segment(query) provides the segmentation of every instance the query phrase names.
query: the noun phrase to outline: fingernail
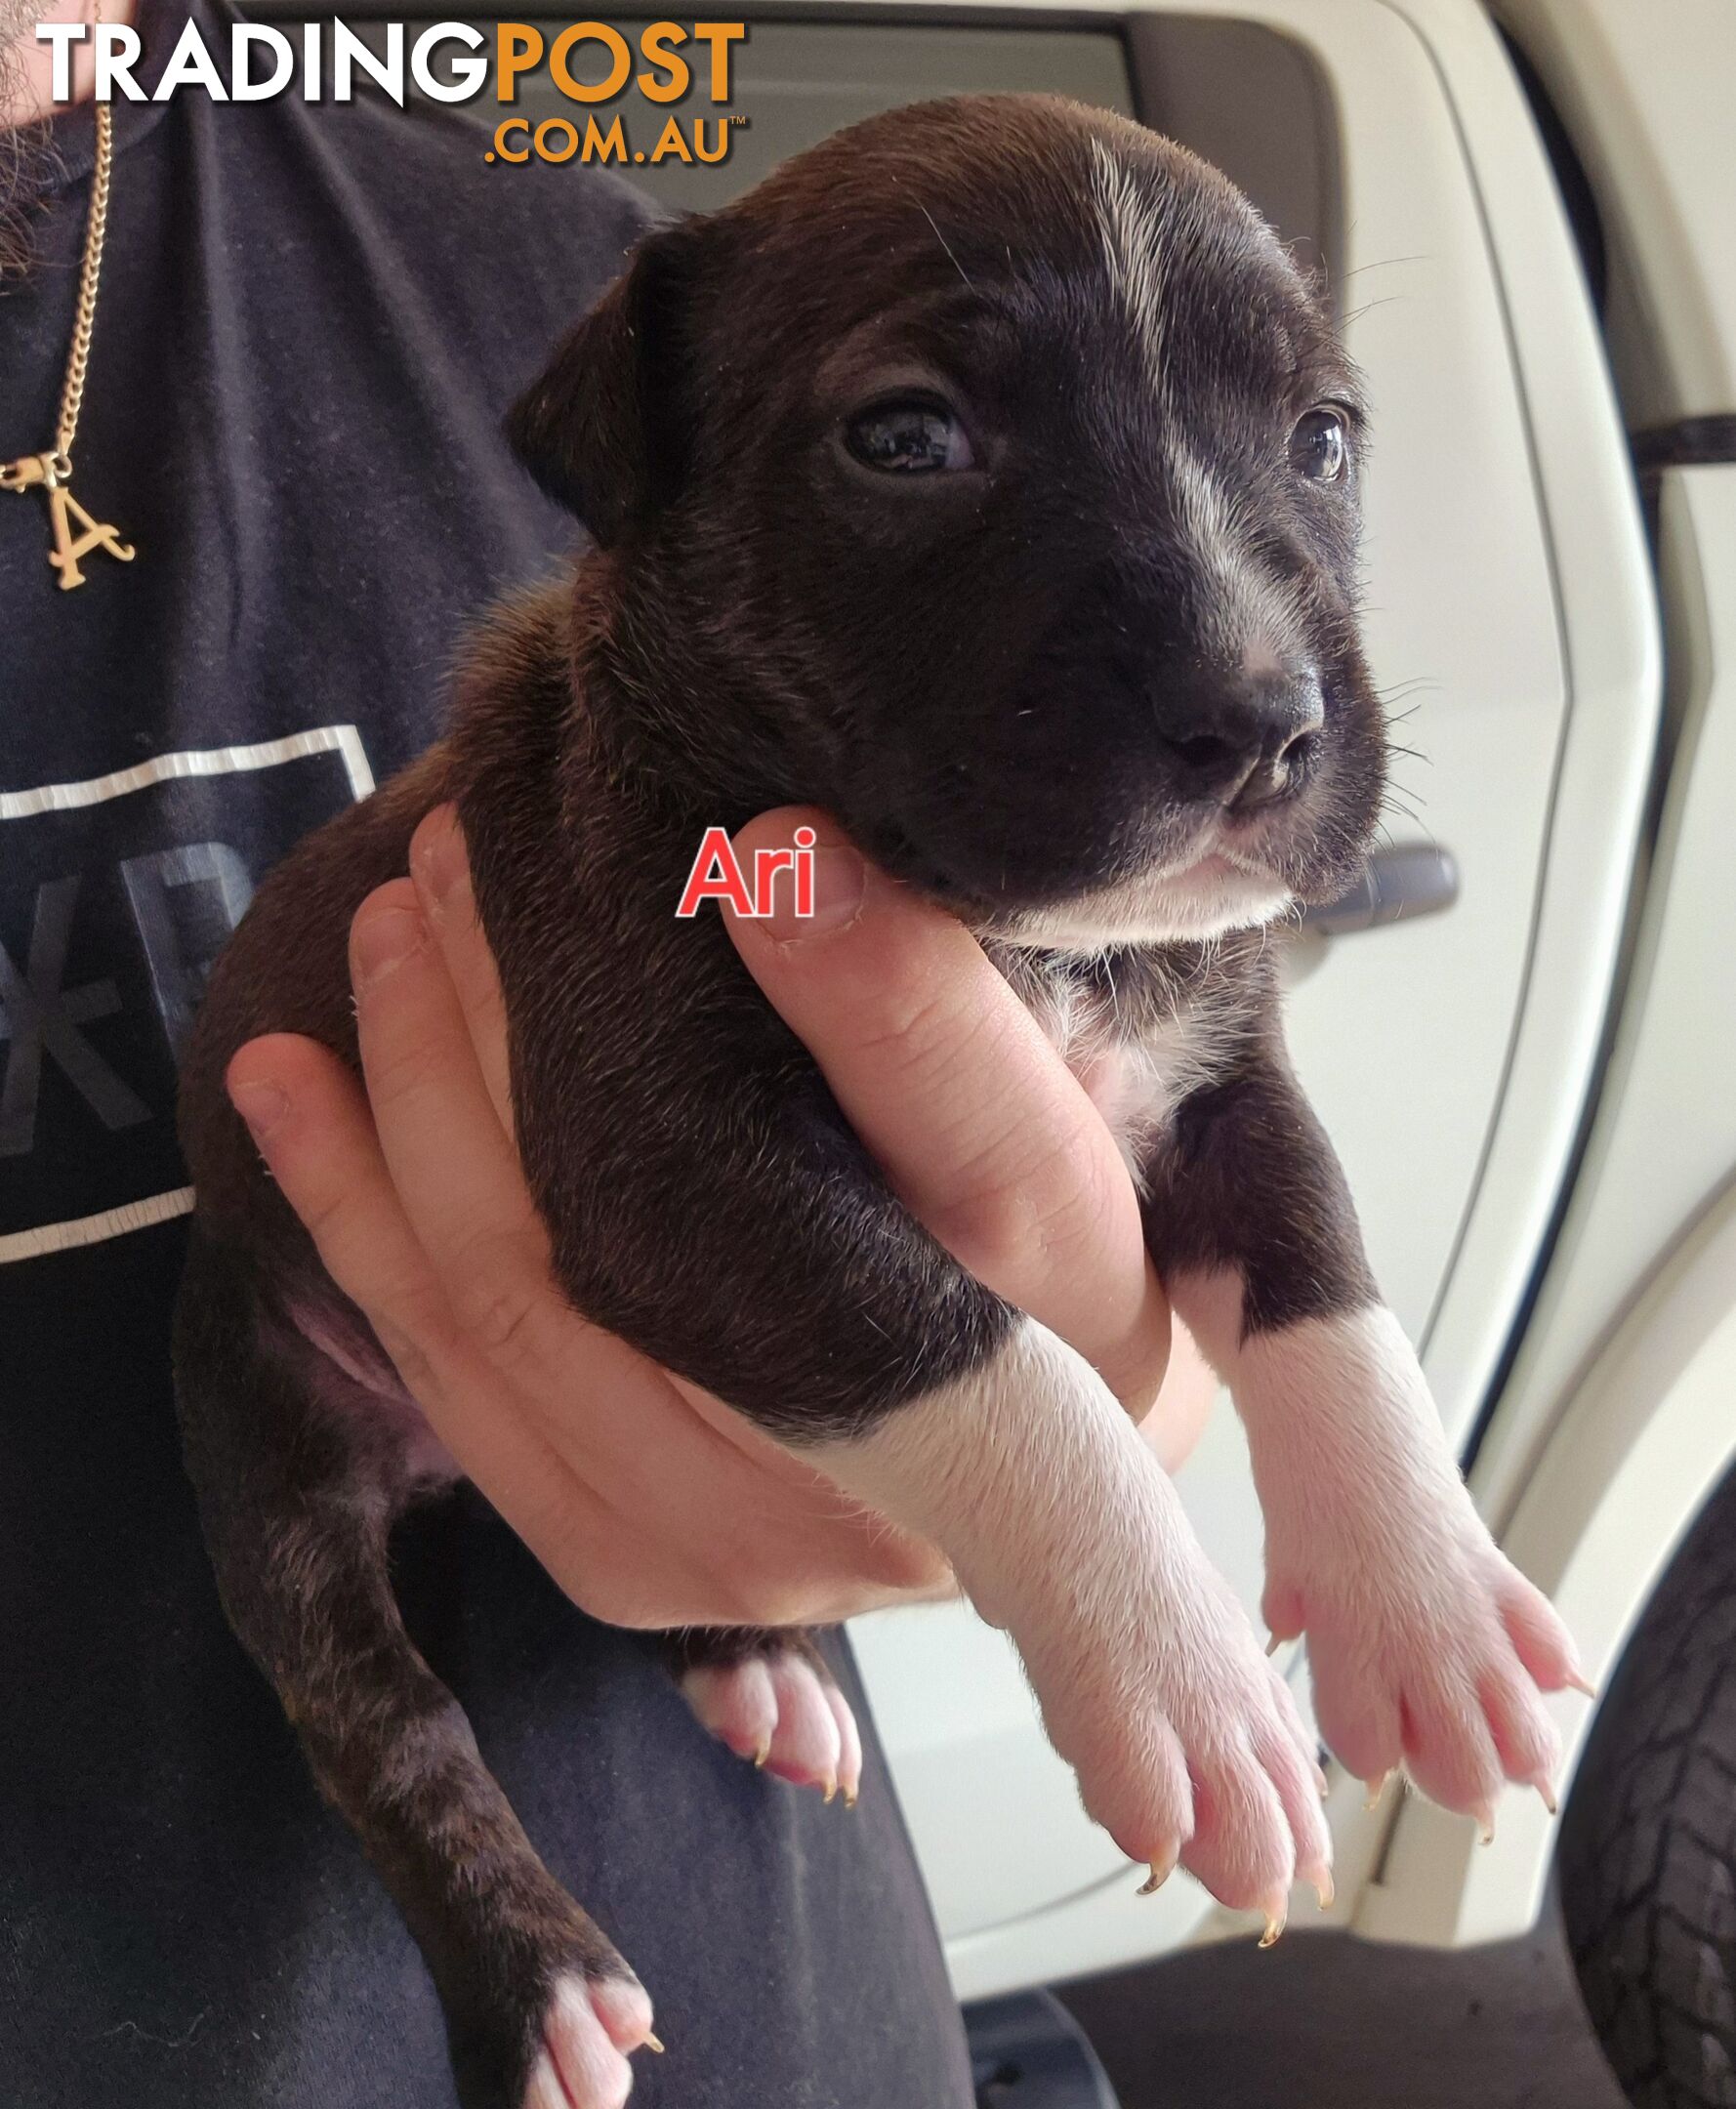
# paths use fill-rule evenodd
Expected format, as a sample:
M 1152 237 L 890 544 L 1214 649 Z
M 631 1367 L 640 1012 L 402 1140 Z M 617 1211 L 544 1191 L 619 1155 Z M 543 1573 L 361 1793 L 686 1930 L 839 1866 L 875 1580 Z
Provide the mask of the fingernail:
M 413 870 L 422 882 L 432 905 L 436 909 L 443 908 L 465 875 L 466 865 L 461 840 L 455 826 L 443 825 L 418 836 L 413 848 Z
M 275 1129 L 289 1109 L 289 1097 L 277 1084 L 269 1080 L 257 1080 L 228 1087 L 231 1102 L 256 1140 L 262 1140 Z
M 797 913 L 804 888 L 792 883 L 789 874 L 780 874 L 773 889 L 772 913 L 764 918 L 764 928 L 776 941 L 787 942 L 843 930 L 860 913 L 866 888 L 867 866 L 859 853 L 847 843 L 829 843 L 811 849 L 811 914 Z
M 421 916 L 411 909 L 393 907 L 375 911 L 357 922 L 351 935 L 357 992 L 373 984 L 414 953 L 426 938 L 426 926 Z

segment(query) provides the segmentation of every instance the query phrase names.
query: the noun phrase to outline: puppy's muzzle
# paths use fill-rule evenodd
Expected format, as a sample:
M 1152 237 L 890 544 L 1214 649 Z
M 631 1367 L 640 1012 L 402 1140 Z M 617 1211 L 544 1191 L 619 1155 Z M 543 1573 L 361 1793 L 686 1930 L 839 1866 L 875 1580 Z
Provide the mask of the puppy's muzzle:
M 1189 803 L 1212 804 L 1241 815 L 1281 801 L 1300 788 L 1324 723 L 1324 695 L 1318 673 L 1309 669 L 1232 674 L 1205 673 L 1166 689 L 1157 704 L 1158 728 L 1178 795 Z

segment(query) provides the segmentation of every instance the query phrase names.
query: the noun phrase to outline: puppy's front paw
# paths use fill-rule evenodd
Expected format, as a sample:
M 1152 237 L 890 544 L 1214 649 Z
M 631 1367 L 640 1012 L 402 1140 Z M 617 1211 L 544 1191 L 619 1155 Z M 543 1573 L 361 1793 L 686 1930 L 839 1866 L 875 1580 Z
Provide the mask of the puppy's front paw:
M 1375 1782 L 1403 1763 L 1422 1792 L 1450 1809 L 1477 1817 L 1487 1835 L 1504 1779 L 1537 1788 L 1552 1808 L 1559 1742 L 1538 1693 L 1583 1683 L 1571 1640 L 1546 1598 L 1511 1566 L 1494 1545 L 1450 1456 L 1422 1371 L 1392 1314 L 1376 1309 L 1347 1319 L 1298 1324 L 1250 1347 L 1238 1376 L 1253 1400 L 1248 1413 L 1267 1527 L 1266 1620 L 1275 1637 L 1306 1635 L 1321 1734 L 1345 1766 Z
M 1195 1549 L 1178 1560 L 1174 1539 L 1167 1570 L 1153 1595 L 1125 1575 L 1123 1603 L 1108 1630 L 1070 1638 L 1020 1636 L 1051 1738 L 1076 1770 L 1086 1807 L 1130 1856 L 1151 1866 L 1148 1889 L 1159 1885 L 1178 1862 L 1231 1909 L 1262 1911 L 1267 1944 L 1282 1930 L 1291 1884 L 1299 1879 L 1314 1884 L 1323 1904 L 1331 1901 L 1331 1842 L 1319 1801 L 1323 1782 L 1290 1691 L 1261 1653 L 1250 1624 L 1229 1588 Z
M 1449 1809 L 1477 1816 L 1487 1834 L 1504 1779 L 1531 1785 L 1552 1805 L 1559 1743 L 1538 1694 L 1583 1683 L 1571 1641 L 1547 1599 L 1511 1567 L 1494 1545 L 1457 1469 L 1416 1355 L 1391 1311 L 1372 1307 L 1255 1333 L 1237 1344 L 1220 1330 L 1219 1352 L 1247 1424 L 1267 1531 L 1266 1621 L 1275 1638 L 1306 1636 L 1321 1735 L 1346 1767 L 1375 1783 L 1403 1763 L 1421 1790 Z
M 1261 1909 L 1274 1938 L 1298 1872 L 1330 1896 L 1330 1847 L 1311 1747 L 1287 1690 L 1262 1656 L 1242 1607 L 1205 1556 L 1172 1483 L 1095 1370 L 1056 1336 L 1025 1317 L 982 1367 L 889 1415 L 870 1435 L 820 1452 L 825 1468 L 858 1498 L 945 1549 L 976 1610 L 1017 1643 L 1054 1748 L 1074 1766 L 1088 1812 L 1159 1882 L 1179 1862 L 1233 1909 Z
M 628 2056 L 641 2047 L 661 2051 L 662 2047 L 651 2031 L 651 2006 L 641 1987 L 635 1983 L 569 1972 L 557 1979 L 542 2017 L 542 2047 L 533 2064 L 522 2099 L 522 2109 L 621 2109 L 631 2091 L 634 2079 Z
M 1536 1788 L 1552 1811 L 1560 1744 L 1538 1694 L 1581 1683 L 1571 1641 L 1548 1601 L 1500 1554 L 1462 1490 L 1454 1487 L 1429 1504 L 1400 1497 L 1381 1526 L 1336 1533 L 1324 1524 L 1312 1550 L 1299 1548 L 1275 1566 L 1265 1599 L 1273 1633 L 1306 1633 L 1319 1725 L 1327 1745 L 1352 1771 L 1377 1784 L 1402 1763 L 1420 1789 L 1442 1806 L 1476 1817 L 1486 1837 L 1492 1834 L 1495 1802 L 1505 1779 Z

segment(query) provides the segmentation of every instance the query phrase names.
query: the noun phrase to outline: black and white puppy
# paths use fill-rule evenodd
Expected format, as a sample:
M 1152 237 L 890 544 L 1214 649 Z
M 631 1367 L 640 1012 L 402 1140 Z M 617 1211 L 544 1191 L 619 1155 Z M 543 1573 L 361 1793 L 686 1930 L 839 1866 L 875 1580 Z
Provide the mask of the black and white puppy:
M 508 1011 L 517 1137 L 561 1284 L 577 1309 L 734 1406 L 858 1497 L 942 1547 L 982 1613 L 1011 1630 L 1090 1810 L 1158 1881 L 1178 1861 L 1276 1930 L 1294 1878 L 1330 1882 L 1312 1751 L 1284 1689 L 1115 1397 L 1078 1352 L 975 1282 L 903 1210 L 714 919 L 673 915 L 702 832 L 793 801 L 827 806 L 876 860 L 964 918 L 1091 1088 L 1135 1169 L 1156 1266 L 1245 1416 L 1267 1527 L 1271 1632 L 1307 1634 L 1323 1733 L 1345 1764 L 1372 1776 L 1403 1762 L 1426 1792 L 1486 1821 L 1504 1776 L 1549 1790 L 1556 1747 L 1536 1691 L 1572 1680 L 1573 1653 L 1548 1605 L 1497 1552 L 1457 1476 L 1411 1347 L 1375 1291 L 1339 1167 L 1285 1060 L 1264 925 L 1354 877 L 1383 795 L 1385 730 L 1355 624 L 1361 392 L 1315 298 L 1268 228 L 1222 176 L 1137 126 L 1049 99 L 939 103 L 870 121 L 801 156 L 728 210 L 653 234 L 513 415 L 519 453 L 598 538 L 573 576 L 492 616 L 459 682 L 451 735 L 421 764 L 302 846 L 263 889 L 215 974 L 185 1072 L 184 1131 L 199 1200 L 177 1343 L 187 1454 L 228 1615 L 282 1697 L 315 1772 L 390 1882 L 440 1986 L 466 2105 L 617 2101 L 650 2009 L 622 1959 L 536 1860 L 451 1700 L 404 1636 L 386 1573 L 391 1519 L 441 1468 L 405 1385 L 260 1168 L 222 1089 L 228 1055 L 263 1030 L 310 1031 L 354 1060 L 345 932 L 362 895 L 400 870 L 418 818 L 456 798 Z M 848 1782 L 850 1722 L 801 1640 L 741 1633 L 685 1639 L 679 1657 L 704 1717 L 771 1742 L 800 1715 Z

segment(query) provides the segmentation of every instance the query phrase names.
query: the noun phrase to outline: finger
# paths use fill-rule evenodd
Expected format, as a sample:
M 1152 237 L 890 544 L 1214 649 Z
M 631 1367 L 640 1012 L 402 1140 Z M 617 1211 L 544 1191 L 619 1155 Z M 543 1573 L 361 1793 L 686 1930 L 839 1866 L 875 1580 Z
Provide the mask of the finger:
M 362 1060 L 380 1145 L 411 1227 L 438 1277 L 459 1329 L 501 1370 L 554 1369 L 570 1345 L 571 1313 L 548 1282 L 548 1238 L 525 1186 L 513 1143 L 500 1123 L 476 1059 L 456 990 L 408 879 L 378 889 L 363 904 L 351 926 L 351 958 Z
M 598 1527 L 597 1506 L 538 1431 L 511 1410 L 504 1393 L 468 1364 L 454 1334 L 446 1296 L 408 1221 L 390 1174 L 359 1084 L 330 1050 L 296 1035 L 272 1035 L 244 1045 L 228 1064 L 227 1089 L 274 1179 L 312 1237 L 322 1262 L 340 1289 L 361 1309 L 445 1447 L 562 1585 L 570 1587 L 578 1571 L 574 1556 Z
M 227 1074 L 227 1092 L 278 1186 L 313 1239 L 321 1260 L 340 1289 L 367 1314 L 390 1351 L 426 1365 L 435 1345 L 443 1303 L 437 1282 L 407 1221 L 387 1168 L 362 1090 L 351 1071 L 329 1049 L 302 1036 L 277 1034 L 251 1041 L 233 1055 Z
M 1218 1400 L 1220 1381 L 1206 1361 L 1185 1326 L 1173 1317 L 1170 1326 L 1170 1352 L 1153 1405 L 1141 1423 L 1141 1433 L 1168 1473 L 1177 1473 L 1198 1445 Z M 1124 1395 L 1123 1402 L 1137 1413 L 1134 1402 Z
M 766 1511 L 761 1537 L 773 1526 L 787 1540 L 791 1531 L 812 1531 L 829 1545 L 837 1567 L 862 1589 L 876 1592 L 886 1602 L 912 1599 L 941 1600 L 958 1594 L 958 1583 L 943 1552 L 842 1493 L 837 1484 L 704 1389 L 678 1376 L 668 1380 L 698 1421 L 743 1458 L 765 1483 L 762 1493 L 778 1506 Z M 828 1623 L 814 1615 L 805 1623 Z M 751 1623 L 778 1623 L 761 1618 Z
M 410 845 L 411 876 L 426 918 L 435 937 L 459 1002 L 472 1046 L 497 1118 L 510 1135 L 514 1132 L 506 1013 L 497 969 L 478 918 L 462 831 L 455 807 L 448 804 L 434 807 L 418 826 Z
M 1150 1401 L 1167 1341 L 1166 1306 L 1146 1258 L 1137 1196 L 1113 1139 L 1090 1098 L 971 933 L 952 917 L 873 869 L 823 812 L 788 807 L 757 818 L 737 839 L 737 854 L 749 867 L 756 849 L 790 842 L 797 824 L 814 828 L 815 915 L 799 919 L 786 892 L 765 921 L 724 913 L 733 940 L 766 996 L 813 1054 L 847 1116 L 908 1205 L 974 1275 L 1081 1347 L 1119 1392 Z

